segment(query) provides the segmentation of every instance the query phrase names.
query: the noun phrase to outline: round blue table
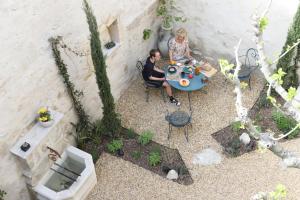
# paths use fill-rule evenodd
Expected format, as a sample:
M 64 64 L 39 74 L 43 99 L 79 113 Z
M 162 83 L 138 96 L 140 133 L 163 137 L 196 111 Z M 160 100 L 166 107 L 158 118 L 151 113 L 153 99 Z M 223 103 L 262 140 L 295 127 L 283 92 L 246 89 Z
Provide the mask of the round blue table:
M 193 70 L 193 78 L 191 79 L 188 78 L 188 74 L 186 74 L 181 78 L 187 79 L 191 82 L 190 83 L 188 86 L 184 86 L 186 87 L 180 85 L 178 80 L 168 80 L 168 75 L 170 75 L 170 73 L 168 71 L 168 66 L 165 66 L 164 69 L 166 75 L 166 79 L 169 84 L 173 87 L 179 90 L 188 92 L 188 96 L 189 102 L 190 110 L 192 110 L 190 99 L 190 92 L 201 89 L 208 84 L 203 81 L 204 80 L 208 78 L 203 74 L 201 72 L 199 75 L 195 75 Z M 176 73 L 181 73 L 177 71 Z M 179 75 L 180 77 L 182 76 L 180 75 Z

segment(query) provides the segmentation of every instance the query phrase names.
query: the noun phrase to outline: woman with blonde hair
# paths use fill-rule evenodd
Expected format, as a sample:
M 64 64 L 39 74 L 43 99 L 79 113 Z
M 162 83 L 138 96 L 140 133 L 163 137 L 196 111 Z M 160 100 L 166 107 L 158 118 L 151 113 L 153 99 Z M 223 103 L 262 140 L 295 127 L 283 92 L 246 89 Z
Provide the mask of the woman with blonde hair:
M 170 60 L 171 62 L 180 60 L 189 59 L 189 60 L 193 59 L 191 55 L 190 54 L 190 50 L 188 42 L 187 33 L 185 29 L 181 28 L 176 31 L 175 37 L 170 40 L 168 46 L 169 44 L 169 54 Z

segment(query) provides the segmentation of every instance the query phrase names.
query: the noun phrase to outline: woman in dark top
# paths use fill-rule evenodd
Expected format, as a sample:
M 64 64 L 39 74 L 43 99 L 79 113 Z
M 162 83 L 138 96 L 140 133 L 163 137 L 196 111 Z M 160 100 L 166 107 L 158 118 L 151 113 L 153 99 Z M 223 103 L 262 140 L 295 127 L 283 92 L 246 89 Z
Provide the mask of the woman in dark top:
M 142 73 L 144 80 L 151 83 L 156 85 L 156 87 L 165 87 L 165 88 L 170 100 L 170 102 L 176 104 L 178 107 L 180 104 L 180 102 L 176 99 L 173 96 L 171 87 L 165 79 L 165 76 L 164 71 L 156 67 L 155 64 L 156 61 L 160 60 L 161 56 L 160 57 L 160 53 L 158 50 L 152 49 L 150 52 L 150 56 L 148 57 L 145 65 L 144 66 Z

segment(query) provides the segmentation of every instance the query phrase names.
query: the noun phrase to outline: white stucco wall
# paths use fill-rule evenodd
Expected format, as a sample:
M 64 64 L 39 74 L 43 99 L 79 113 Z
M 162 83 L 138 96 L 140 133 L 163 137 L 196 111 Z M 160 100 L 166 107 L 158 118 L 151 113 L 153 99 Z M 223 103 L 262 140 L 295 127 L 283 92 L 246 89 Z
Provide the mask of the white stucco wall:
M 252 39 L 253 37 L 253 30 L 251 24 L 251 16 L 257 10 L 259 13 L 266 8 L 269 0 L 253 0 L 249 1 L 231 0 L 222 1 L 218 0 L 182 0 L 177 2 L 177 5 L 182 8 L 183 11 L 188 19 L 188 22 L 178 25 L 184 27 L 188 30 L 190 42 L 198 48 L 202 49 L 204 55 L 217 59 L 221 57 L 225 57 L 229 58 L 233 56 L 233 48 L 238 42 L 240 38 L 242 38 L 242 42 L 240 50 L 241 54 L 251 47 L 255 47 Z M 268 16 L 269 20 L 269 24 L 265 32 L 265 44 L 267 53 L 270 57 L 274 57 L 274 53 L 280 53 L 286 38 L 287 30 L 297 9 L 299 1 L 295 0 L 284 1 L 280 0 L 274 0 L 273 2 Z
M 70 101 L 54 61 L 48 40 L 50 37 L 60 35 L 69 46 L 78 51 L 89 52 L 89 32 L 85 14 L 82 8 L 82 1 L 42 1 L 34 0 L 30 1 L 12 0 L 0 2 L 0 37 L 1 43 L 0 56 L 0 108 L 1 112 L 0 119 L 0 160 L 1 166 L 0 175 L 1 179 L 0 188 L 6 191 L 8 200 L 20 200 L 29 198 L 21 167 L 16 157 L 11 154 L 9 150 L 19 138 L 28 132 L 35 118 L 35 113 L 40 106 L 47 105 L 65 115 L 56 130 L 60 133 L 50 133 L 51 141 L 54 141 L 62 135 L 71 131 L 70 121 L 75 122 L 76 118 Z M 152 35 L 150 39 L 146 41 L 142 39 L 143 29 L 148 28 L 156 30 L 159 22 L 155 19 L 156 0 L 126 0 L 122 1 L 114 0 L 90 0 L 91 5 L 97 18 L 102 41 L 106 41 L 105 29 L 113 20 L 117 19 L 120 39 L 120 46 L 107 56 L 107 69 L 114 98 L 118 99 L 121 93 L 129 84 L 136 74 L 135 63 L 139 57 L 145 57 L 150 49 L 156 44 L 156 34 Z M 92 62 L 90 57 L 78 57 L 67 51 L 68 55 L 61 53 L 70 71 L 71 77 L 77 88 L 84 91 L 83 105 L 93 120 L 101 117 L 101 104 L 94 75 Z M 61 152 L 68 141 L 57 141 L 52 143 L 54 148 Z M 48 151 L 41 155 L 41 159 L 47 157 Z M 32 160 L 33 166 L 39 164 L 37 160 Z M 71 139 L 70 135 L 63 138 Z
M 9 151 L 16 141 L 29 130 L 35 117 L 35 112 L 40 106 L 47 105 L 64 114 L 64 118 L 57 129 L 60 134 L 65 134 L 71 130 L 70 121 L 76 121 L 75 115 L 61 78 L 58 74 L 48 41 L 51 36 L 61 35 L 69 46 L 78 51 L 89 51 L 89 33 L 81 1 L 42 1 L 34 0 L 28 1 L 14 0 L 0 2 L 0 38 L 1 44 L 0 55 L 0 112 L 0 161 L 1 165 L 0 172 L 1 181 L 0 188 L 8 192 L 7 200 L 20 200 L 29 198 L 22 172 L 17 159 Z M 102 41 L 106 41 L 105 27 L 115 19 L 119 19 L 120 45 L 107 57 L 108 73 L 113 93 L 116 100 L 129 84 L 136 73 L 135 62 L 140 57 L 145 57 L 151 47 L 155 46 L 157 36 L 155 31 L 159 22 L 155 16 L 156 0 L 96 0 L 91 0 L 91 5 L 97 18 Z M 268 0 L 239 1 L 235 0 L 178 0 L 178 4 L 183 10 L 189 21 L 179 26 L 184 26 L 188 30 L 191 43 L 201 49 L 205 55 L 215 58 L 232 55 L 234 45 L 238 42 L 239 38 L 243 38 L 241 50 L 246 49 L 253 46 L 250 16 L 256 8 L 263 9 Z M 84 91 L 83 105 L 93 120 L 101 117 L 101 106 L 90 57 L 77 57 L 67 51 L 68 55 L 62 54 L 76 87 Z M 285 40 L 287 28 L 296 10 L 298 1 L 294 0 L 285 1 L 275 0 L 270 11 L 270 24 L 266 31 L 266 46 L 269 54 L 281 51 L 281 47 Z M 143 41 L 142 34 L 144 28 L 152 28 L 154 32 L 149 41 Z M 58 150 L 61 152 L 66 142 L 62 141 L 52 142 Z M 59 133 L 52 133 L 52 137 L 59 137 Z

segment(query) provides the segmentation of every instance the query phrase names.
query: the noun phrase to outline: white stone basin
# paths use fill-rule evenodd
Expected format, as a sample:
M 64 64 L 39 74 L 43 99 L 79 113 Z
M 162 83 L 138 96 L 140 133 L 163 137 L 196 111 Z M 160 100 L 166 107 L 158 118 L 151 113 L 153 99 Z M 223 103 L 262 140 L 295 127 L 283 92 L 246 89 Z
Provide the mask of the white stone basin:
M 70 146 L 65 150 L 60 159 L 57 160 L 56 163 L 51 166 L 51 168 L 56 170 L 56 172 L 50 169 L 48 171 L 42 178 L 39 182 L 38 185 L 33 188 L 37 195 L 37 199 L 42 200 L 78 200 L 85 199 L 97 182 L 95 170 L 93 162 L 91 155 L 77 148 Z

